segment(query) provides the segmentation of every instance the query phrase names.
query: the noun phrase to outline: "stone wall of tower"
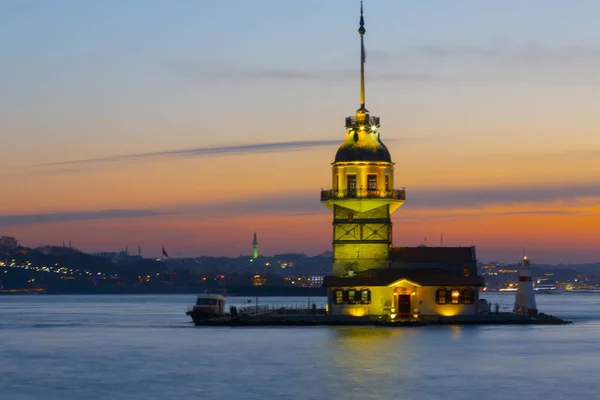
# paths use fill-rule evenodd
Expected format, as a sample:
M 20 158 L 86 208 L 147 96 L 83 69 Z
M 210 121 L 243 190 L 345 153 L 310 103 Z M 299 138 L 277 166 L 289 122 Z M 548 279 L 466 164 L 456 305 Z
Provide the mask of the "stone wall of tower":
M 355 273 L 374 268 L 390 267 L 389 254 L 392 241 L 392 225 L 388 205 L 360 213 L 337 205 L 334 208 L 333 235 L 333 275 L 347 275 L 351 271 Z

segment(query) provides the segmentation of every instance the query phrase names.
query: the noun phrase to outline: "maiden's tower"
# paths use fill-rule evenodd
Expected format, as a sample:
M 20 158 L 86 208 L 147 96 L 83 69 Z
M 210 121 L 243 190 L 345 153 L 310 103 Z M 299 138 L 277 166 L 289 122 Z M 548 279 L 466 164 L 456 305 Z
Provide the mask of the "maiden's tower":
M 365 23 L 362 4 L 358 31 L 360 38 L 360 104 L 354 115 L 345 119 L 346 134 L 332 164 L 332 188 L 321 192 L 321 202 L 331 210 L 333 215 L 333 238 L 332 242 L 333 262 L 332 275 L 325 277 L 324 286 L 328 288 L 328 307 L 331 315 L 344 315 L 360 317 L 400 317 L 472 315 L 477 314 L 478 291 L 484 280 L 477 275 L 475 247 L 392 247 L 392 214 L 406 201 L 405 189 L 396 189 L 394 182 L 394 165 L 390 153 L 382 141 L 380 134 L 380 118 L 371 115 L 366 107 L 365 80 Z

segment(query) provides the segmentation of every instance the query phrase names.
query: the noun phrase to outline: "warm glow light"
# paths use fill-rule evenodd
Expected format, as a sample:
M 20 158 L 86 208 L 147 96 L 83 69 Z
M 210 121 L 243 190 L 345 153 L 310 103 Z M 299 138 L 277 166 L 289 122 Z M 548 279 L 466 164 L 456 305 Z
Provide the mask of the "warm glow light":
M 452 291 L 452 297 L 459 297 L 460 293 L 459 295 L 459 291 Z
M 459 312 L 457 308 L 456 307 L 452 308 L 451 308 L 445 307 L 447 308 L 439 309 L 438 308 L 438 313 L 443 316 L 448 317 L 458 315 Z
M 365 310 L 363 307 L 354 307 L 348 309 L 348 314 L 351 316 L 357 317 L 361 317 L 366 315 Z

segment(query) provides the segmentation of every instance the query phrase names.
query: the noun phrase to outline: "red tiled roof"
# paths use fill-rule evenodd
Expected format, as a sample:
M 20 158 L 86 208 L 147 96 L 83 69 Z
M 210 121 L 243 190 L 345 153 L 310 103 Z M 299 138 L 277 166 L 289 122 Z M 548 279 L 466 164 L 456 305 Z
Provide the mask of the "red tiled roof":
M 393 247 L 391 253 L 392 262 L 419 263 L 446 262 L 472 262 L 476 261 L 475 251 L 475 247 L 424 247 Z
M 362 272 L 350 277 L 326 276 L 323 283 L 323 287 L 348 286 L 387 286 L 401 279 L 405 279 L 417 283 L 422 286 L 484 286 L 484 279 L 480 276 L 465 276 L 454 274 L 446 270 L 434 268 L 430 269 L 426 268 L 413 269 L 395 268 L 385 268 L 381 269 L 373 269 Z

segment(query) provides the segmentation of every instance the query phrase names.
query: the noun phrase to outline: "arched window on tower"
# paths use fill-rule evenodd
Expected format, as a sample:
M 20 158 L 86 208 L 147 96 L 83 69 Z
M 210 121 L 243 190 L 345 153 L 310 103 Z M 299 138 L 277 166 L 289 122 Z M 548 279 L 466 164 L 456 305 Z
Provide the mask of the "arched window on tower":
M 367 189 L 369 193 L 377 191 L 377 175 L 371 175 L 371 174 L 367 176 Z
M 352 174 L 353 175 L 347 175 L 347 193 L 348 197 L 356 197 L 357 183 L 357 179 L 356 175 Z

